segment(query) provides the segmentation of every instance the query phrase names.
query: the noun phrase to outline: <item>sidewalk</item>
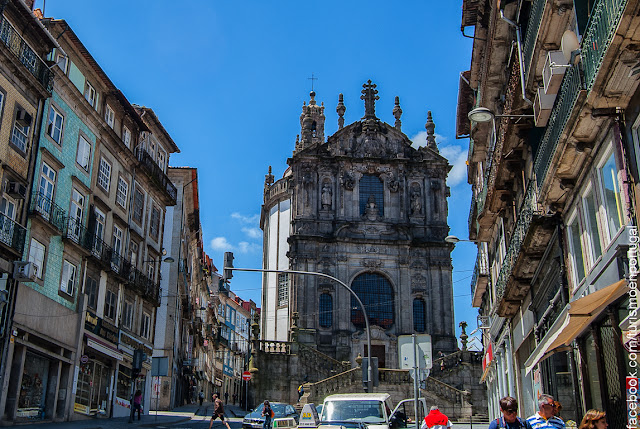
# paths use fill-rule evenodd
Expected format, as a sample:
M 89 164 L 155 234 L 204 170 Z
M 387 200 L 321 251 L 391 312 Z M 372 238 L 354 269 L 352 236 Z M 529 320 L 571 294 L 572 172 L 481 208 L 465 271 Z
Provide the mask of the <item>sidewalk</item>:
M 210 418 L 213 407 L 213 402 L 204 402 L 202 406 L 198 404 L 190 404 L 178 407 L 170 411 L 160 411 L 156 412 L 152 410 L 149 414 L 142 416 L 141 421 L 135 418 L 133 423 L 128 423 L 128 417 L 108 418 L 93 418 L 85 420 L 53 423 L 49 422 L 37 423 L 26 423 L 23 427 L 31 429 L 63 428 L 66 429 L 108 429 L 129 428 L 140 427 L 138 428 L 153 427 L 160 425 L 170 425 L 192 420 L 205 420 Z M 238 407 L 233 405 L 225 405 L 225 416 L 232 418 L 237 417 L 242 418 L 247 412 Z

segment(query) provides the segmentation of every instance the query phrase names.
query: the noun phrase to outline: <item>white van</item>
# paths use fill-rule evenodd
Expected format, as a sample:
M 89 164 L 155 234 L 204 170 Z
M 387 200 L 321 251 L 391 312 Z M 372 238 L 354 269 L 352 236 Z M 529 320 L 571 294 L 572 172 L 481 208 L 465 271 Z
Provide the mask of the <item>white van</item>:
M 414 399 L 403 399 L 394 409 L 389 394 L 383 393 L 359 393 L 355 394 L 337 394 L 326 397 L 323 404 L 319 427 L 323 429 L 332 429 L 342 426 L 357 426 L 361 423 L 365 424 L 370 429 L 391 429 L 407 427 L 407 417 L 412 417 L 414 406 Z M 426 414 L 426 402 L 424 398 L 419 398 L 418 419 L 422 419 Z

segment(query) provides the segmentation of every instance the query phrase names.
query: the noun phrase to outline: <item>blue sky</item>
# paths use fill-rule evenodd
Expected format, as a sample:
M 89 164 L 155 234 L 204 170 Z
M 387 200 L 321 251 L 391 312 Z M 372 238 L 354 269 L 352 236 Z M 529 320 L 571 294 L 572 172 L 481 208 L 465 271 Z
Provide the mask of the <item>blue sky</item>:
M 378 85 L 380 99 L 375 106 L 378 118 L 393 124 L 394 96 L 400 96 L 403 130 L 416 144 L 425 144 L 427 111 L 432 110 L 440 150 L 454 167 L 450 175 L 449 221 L 451 233 L 466 239 L 470 196 L 465 164 L 469 139 L 455 140 L 455 119 L 459 74 L 470 67 L 471 40 L 460 35 L 461 1 L 333 1 L 311 2 L 278 0 L 270 1 L 125 1 L 47 0 L 44 16 L 66 20 L 108 75 L 132 103 L 152 107 L 182 152 L 170 157 L 170 165 L 197 167 L 199 173 L 201 213 L 205 249 L 221 271 L 223 251 L 234 251 L 236 267 L 261 267 L 261 233 L 258 226 L 265 174 L 270 164 L 277 179 L 282 176 L 300 130 L 299 118 L 303 101 L 308 101 L 312 72 L 315 76 L 316 100 L 326 105 L 325 137 L 337 131 L 336 107 L 339 93 L 344 94 L 346 124 L 359 120 L 365 114 L 359 91 L 369 78 Z M 470 280 L 475 262 L 475 246 L 461 241 L 453 253 L 456 324 L 465 319 L 474 330 L 477 311 L 470 306 Z M 260 303 L 260 274 L 236 272 L 230 286 L 240 297 Z

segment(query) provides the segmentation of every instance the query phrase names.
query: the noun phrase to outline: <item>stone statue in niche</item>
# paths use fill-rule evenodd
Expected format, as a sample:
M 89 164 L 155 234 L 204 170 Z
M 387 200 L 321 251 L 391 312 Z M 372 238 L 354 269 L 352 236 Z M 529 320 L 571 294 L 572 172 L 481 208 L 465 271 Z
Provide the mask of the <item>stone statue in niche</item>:
M 378 209 L 374 195 L 370 195 L 368 199 L 366 208 L 365 209 L 365 217 L 369 220 L 373 221 L 378 219 Z
M 420 215 L 422 214 L 422 210 L 421 195 L 420 188 L 417 186 L 413 186 L 411 192 L 411 214 L 414 215 Z
M 326 182 L 323 185 L 321 195 L 321 206 L 323 210 L 330 210 L 332 206 L 332 192 L 330 183 Z

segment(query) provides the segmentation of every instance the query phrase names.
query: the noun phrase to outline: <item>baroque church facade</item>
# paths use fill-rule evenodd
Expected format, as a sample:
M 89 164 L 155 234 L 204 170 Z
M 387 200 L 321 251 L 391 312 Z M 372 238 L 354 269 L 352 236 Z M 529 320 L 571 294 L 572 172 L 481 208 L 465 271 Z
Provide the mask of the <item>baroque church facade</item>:
M 338 107 L 338 131 L 324 140 L 324 104 L 318 105 L 312 90 L 308 104 L 304 103 L 300 118 L 301 132 L 283 177 L 275 181 L 270 168 L 266 178 L 260 224 L 264 233 L 263 268 L 274 270 L 298 270 L 324 273 L 339 279 L 356 293 L 365 306 L 371 327 L 371 355 L 377 357 L 380 368 L 398 368 L 398 335 L 431 334 L 434 354 L 454 352 L 457 346 L 455 337 L 451 257 L 452 245 L 443 241 L 449 232 L 446 176 L 451 168 L 446 159 L 439 154 L 434 133 L 435 125 L 429 111 L 426 125 L 427 143 L 416 149 L 401 129 L 401 110 L 397 96 L 393 107 L 394 127 L 382 121 L 375 115 L 376 85 L 369 82 L 363 85 L 362 96 L 365 106 L 365 115 L 361 120 L 344 126 L 345 106 L 340 93 Z M 341 361 L 355 361 L 357 355 L 367 356 L 365 321 L 359 305 L 346 288 L 328 278 L 288 273 L 264 273 L 262 286 L 261 339 L 279 341 L 297 340 Z

